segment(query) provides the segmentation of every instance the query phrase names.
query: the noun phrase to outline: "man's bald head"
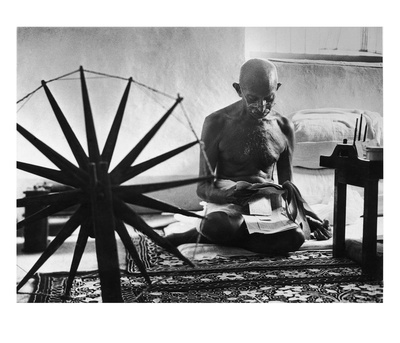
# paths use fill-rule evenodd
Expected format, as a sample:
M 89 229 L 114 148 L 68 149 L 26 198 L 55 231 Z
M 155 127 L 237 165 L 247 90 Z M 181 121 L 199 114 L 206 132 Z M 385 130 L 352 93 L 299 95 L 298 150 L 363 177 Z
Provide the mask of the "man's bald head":
M 276 90 L 278 83 L 278 79 L 277 70 L 275 65 L 269 61 L 264 59 L 250 59 L 243 64 L 240 70 L 239 83 L 242 89 L 245 88 L 250 88 L 263 89 L 267 88 L 271 91 Z

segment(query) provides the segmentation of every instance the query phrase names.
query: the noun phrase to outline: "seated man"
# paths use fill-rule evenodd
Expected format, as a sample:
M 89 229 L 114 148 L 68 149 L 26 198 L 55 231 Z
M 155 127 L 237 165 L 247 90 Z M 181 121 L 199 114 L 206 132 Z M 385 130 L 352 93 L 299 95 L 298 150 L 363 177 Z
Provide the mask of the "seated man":
M 280 86 L 276 68 L 270 61 L 259 59 L 251 59 L 242 65 L 240 72 L 239 83 L 232 84 L 241 100 L 207 116 L 203 125 L 202 136 L 206 157 L 200 154 L 200 176 L 211 175 L 211 170 L 216 172 L 219 180 L 199 182 L 197 190 L 199 197 L 208 203 L 206 217 L 198 228 L 183 233 L 170 235 L 166 237 L 173 245 L 193 242 L 210 243 L 240 247 L 252 251 L 271 255 L 282 254 L 299 249 L 305 239 L 301 227 L 273 234 L 249 233 L 243 215 L 248 213 L 248 202 L 252 193 L 245 190 L 254 185 L 273 182 L 273 172 L 276 165 L 279 184 L 292 180 L 292 167 L 291 163 L 294 141 L 294 130 L 291 122 L 272 109 L 277 92 Z M 281 196 L 271 196 L 272 209 L 282 206 Z

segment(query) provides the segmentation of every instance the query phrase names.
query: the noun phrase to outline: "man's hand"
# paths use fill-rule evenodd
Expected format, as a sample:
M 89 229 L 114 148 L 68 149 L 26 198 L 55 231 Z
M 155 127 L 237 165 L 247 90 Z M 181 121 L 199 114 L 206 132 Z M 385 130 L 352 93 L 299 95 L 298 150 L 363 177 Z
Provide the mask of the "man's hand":
M 244 190 L 236 190 L 233 194 L 233 203 L 236 204 L 243 206 L 247 205 L 251 197 L 256 193 L 257 193 L 257 190 L 246 190 L 242 189 Z
M 239 181 L 235 186 L 228 189 L 227 197 L 227 201 L 230 203 L 236 204 L 241 206 L 245 206 L 253 195 L 259 191 L 256 189 L 249 189 L 252 185 L 253 184 L 247 182 L 241 181 Z
M 309 225 L 312 233 L 314 236 L 316 240 L 327 240 L 331 238 L 332 236 L 332 232 L 329 226 L 329 221 L 327 220 L 323 220 L 323 222 L 321 222 L 309 216 L 306 216 Z

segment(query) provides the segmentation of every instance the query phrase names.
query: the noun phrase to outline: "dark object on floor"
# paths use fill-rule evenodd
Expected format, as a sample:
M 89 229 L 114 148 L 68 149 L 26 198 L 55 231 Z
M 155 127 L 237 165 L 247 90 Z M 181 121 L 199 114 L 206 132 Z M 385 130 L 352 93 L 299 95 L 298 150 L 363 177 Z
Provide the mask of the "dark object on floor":
M 351 259 L 357 263 L 361 265 L 363 257 L 362 254 L 362 246 L 363 244 L 360 238 L 359 240 L 353 239 L 346 239 L 346 255 Z M 383 241 L 381 242 L 378 241 L 376 251 L 377 251 L 375 259 L 371 257 L 371 261 L 372 270 L 374 271 L 373 276 L 378 279 L 383 280 Z
M 43 252 L 47 248 L 48 240 L 48 236 L 49 226 L 47 218 L 42 218 L 42 219 L 29 223 L 24 226 L 24 246 L 23 251 L 26 253 L 30 253 Z M 32 215 L 38 211 L 43 209 L 46 206 L 36 203 L 31 203 L 25 207 L 25 216 L 26 218 Z M 50 192 L 44 188 L 39 189 L 28 190 L 24 192 L 24 193 L 27 198 L 46 195 Z

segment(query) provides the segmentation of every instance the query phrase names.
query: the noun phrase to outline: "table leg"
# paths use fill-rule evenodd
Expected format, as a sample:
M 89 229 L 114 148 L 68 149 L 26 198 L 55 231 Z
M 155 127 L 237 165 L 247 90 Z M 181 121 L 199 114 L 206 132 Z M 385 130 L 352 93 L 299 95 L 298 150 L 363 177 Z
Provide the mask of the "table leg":
M 364 191 L 364 213 L 363 230 L 362 253 L 362 266 L 363 272 L 369 273 L 374 272 L 376 263 L 377 243 L 377 229 L 378 195 L 378 180 L 366 180 Z
M 335 181 L 334 204 L 334 215 L 333 246 L 333 257 L 341 257 L 345 256 L 345 236 L 346 214 L 346 205 L 347 185 L 343 183 L 339 182 L 339 177 L 338 172 L 339 171 L 335 170 Z

